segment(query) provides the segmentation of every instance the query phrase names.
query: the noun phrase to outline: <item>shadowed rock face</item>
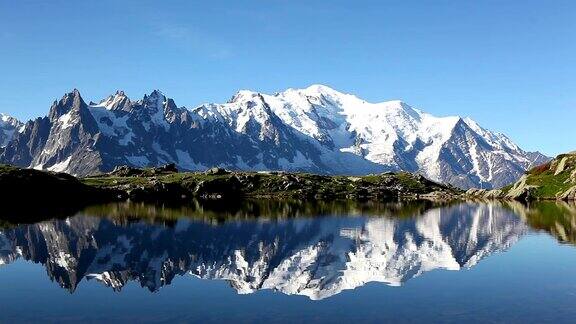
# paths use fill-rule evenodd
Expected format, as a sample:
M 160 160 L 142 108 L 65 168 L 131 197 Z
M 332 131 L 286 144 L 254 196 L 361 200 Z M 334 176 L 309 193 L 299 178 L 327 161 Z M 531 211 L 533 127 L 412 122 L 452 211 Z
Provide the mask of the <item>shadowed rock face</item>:
M 86 104 L 77 90 L 65 95 L 61 100 L 54 102 L 47 117 L 32 120 L 4 140 L 6 147 L 0 155 L 0 162 L 55 171 L 62 171 L 81 176 L 110 171 L 120 164 L 141 167 L 174 163 L 182 170 L 204 170 L 213 166 L 249 171 L 271 170 L 302 171 L 315 173 L 356 175 L 389 171 L 404 171 L 421 173 L 432 180 L 451 184 L 462 188 L 477 187 L 489 188 L 502 186 L 517 180 L 523 171 L 548 159 L 540 153 L 523 151 L 504 135 L 483 129 L 472 120 L 455 117 L 437 118 L 397 101 L 372 104 L 353 96 L 338 92 L 325 86 L 312 86 L 305 89 L 292 89 L 273 95 L 241 90 L 226 104 L 207 104 L 192 109 L 178 108 L 173 100 L 156 91 L 137 101 L 132 101 L 121 91 L 97 103 Z
M 451 207 L 430 209 L 409 217 L 323 216 L 299 218 L 283 218 L 228 220 L 218 224 L 195 218 L 176 218 L 166 225 L 140 221 L 126 221 L 126 218 L 107 218 L 92 216 L 89 210 L 71 218 L 21 226 L 0 231 L 0 263 L 8 265 L 16 259 L 21 258 L 44 265 L 51 280 L 57 281 L 63 288 L 74 291 L 83 279 L 97 280 L 118 291 L 130 281 L 137 281 L 152 292 L 170 284 L 175 276 L 190 274 L 199 278 L 225 280 L 240 293 L 250 293 L 262 289 L 272 289 L 288 294 L 305 295 L 312 299 L 323 299 L 370 282 L 381 282 L 391 285 L 399 285 L 410 279 L 435 269 L 457 270 L 472 267 L 482 259 L 494 253 L 508 249 L 528 230 L 527 225 L 510 210 L 491 205 L 462 204 Z M 96 214 L 105 214 L 106 210 L 99 210 Z

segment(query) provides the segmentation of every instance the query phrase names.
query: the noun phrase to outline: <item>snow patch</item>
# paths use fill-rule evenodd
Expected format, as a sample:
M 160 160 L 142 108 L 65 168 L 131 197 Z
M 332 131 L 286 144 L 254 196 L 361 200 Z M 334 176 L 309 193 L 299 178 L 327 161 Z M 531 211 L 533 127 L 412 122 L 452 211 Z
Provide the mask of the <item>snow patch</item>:
M 72 120 L 73 122 L 73 111 L 71 111 L 59 117 L 58 122 L 60 123 L 61 127 L 61 129 L 66 129 L 72 127 L 73 125 Z
M 58 172 L 65 172 L 68 168 L 72 159 L 72 156 L 69 156 L 67 159 L 55 164 L 48 168 L 49 171 Z M 40 167 L 41 170 L 42 168 L 42 166 L 38 166 Z

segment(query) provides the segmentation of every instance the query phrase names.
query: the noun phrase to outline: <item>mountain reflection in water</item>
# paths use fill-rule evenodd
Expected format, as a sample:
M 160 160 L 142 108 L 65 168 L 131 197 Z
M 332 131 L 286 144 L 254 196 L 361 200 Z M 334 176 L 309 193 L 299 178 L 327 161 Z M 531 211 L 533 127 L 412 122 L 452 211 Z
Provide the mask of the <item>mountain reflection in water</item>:
M 0 230 L 0 265 L 6 266 L 20 258 L 44 265 L 51 280 L 58 282 L 60 286 L 73 292 L 83 279 L 96 280 L 119 292 L 129 281 L 136 281 L 153 292 L 170 283 L 175 276 L 190 274 L 199 278 L 225 280 L 242 295 L 262 289 L 272 289 L 290 295 L 303 295 L 315 300 L 326 298 L 371 282 L 380 282 L 395 286 L 435 269 L 459 270 L 473 267 L 481 260 L 497 252 L 506 250 L 530 230 L 545 230 L 562 242 L 575 243 L 576 207 L 563 203 L 540 203 L 529 207 L 516 203 L 465 203 L 438 207 L 421 203 L 409 204 L 365 205 L 337 203 L 312 204 L 269 202 L 247 202 L 236 206 L 196 206 L 175 209 L 133 204 L 117 204 L 89 208 L 72 217 L 41 222 L 35 224 L 6 226 Z

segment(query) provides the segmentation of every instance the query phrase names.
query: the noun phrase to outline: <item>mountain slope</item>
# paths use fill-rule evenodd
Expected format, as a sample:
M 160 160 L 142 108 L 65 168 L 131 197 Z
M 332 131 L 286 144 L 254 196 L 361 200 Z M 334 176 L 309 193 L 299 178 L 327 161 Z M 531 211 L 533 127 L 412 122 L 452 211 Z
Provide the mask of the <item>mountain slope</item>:
M 86 104 L 76 89 L 54 103 L 47 117 L 28 122 L 21 132 L 16 134 L 0 156 L 1 162 L 80 175 L 109 171 L 116 166 L 125 164 L 138 167 L 172 163 L 185 170 L 202 170 L 215 165 L 233 169 L 303 171 L 328 174 L 362 174 L 401 170 L 420 173 L 432 179 L 465 188 L 481 186 L 487 188 L 502 186 L 515 181 L 527 168 L 548 161 L 542 154 L 523 151 L 504 135 L 487 131 L 471 120 L 458 117 L 436 117 L 413 108 L 399 100 L 374 104 L 320 85 L 316 85 L 303 89 L 290 89 L 272 96 L 246 90 L 240 91 L 225 104 L 205 104 L 193 109 L 180 108 L 158 90 L 138 101 L 131 101 L 121 90 L 97 103 Z

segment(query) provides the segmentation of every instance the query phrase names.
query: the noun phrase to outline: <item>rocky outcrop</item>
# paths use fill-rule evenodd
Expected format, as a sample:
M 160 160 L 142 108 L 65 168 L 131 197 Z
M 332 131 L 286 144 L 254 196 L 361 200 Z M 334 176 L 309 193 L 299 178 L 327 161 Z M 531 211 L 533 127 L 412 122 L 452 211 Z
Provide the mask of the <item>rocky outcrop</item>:
M 226 169 L 217 167 L 213 167 L 205 171 L 205 174 L 210 175 L 221 175 L 228 174 L 231 172 L 227 170 Z
M 576 200 L 576 185 L 561 193 L 558 197 L 558 198 L 564 200 Z
M 30 169 L 22 169 L 8 166 L 0 165 L 0 194 L 2 201 L 3 219 L 29 221 L 31 217 L 47 217 L 48 212 L 57 209 L 68 209 L 73 210 L 84 206 L 88 204 L 116 200 L 119 193 L 115 190 L 103 189 L 86 185 L 76 178 L 68 174 L 63 173 L 47 172 Z M 44 213 L 25 213 L 29 211 L 40 211 Z
M 485 190 L 471 189 L 466 192 L 465 196 L 475 198 L 498 199 L 531 200 L 576 200 L 576 152 L 566 154 L 562 154 L 551 161 L 531 169 L 512 185 L 498 190 Z
M 494 199 L 502 199 L 506 197 L 506 192 L 502 190 L 497 190 L 475 189 L 470 189 L 465 192 L 464 196 L 466 197 L 473 198 Z
M 507 198 L 519 200 L 529 200 L 534 198 L 534 190 L 539 187 L 535 185 L 527 185 L 528 176 L 524 175 L 506 192 L 505 197 Z
M 141 177 L 159 175 L 165 174 L 178 173 L 178 170 L 175 164 L 166 164 L 166 165 L 147 169 L 143 169 L 131 167 L 126 165 L 120 166 L 115 167 L 112 171 L 106 174 L 106 176 L 111 177 L 122 177 L 143 176 Z

